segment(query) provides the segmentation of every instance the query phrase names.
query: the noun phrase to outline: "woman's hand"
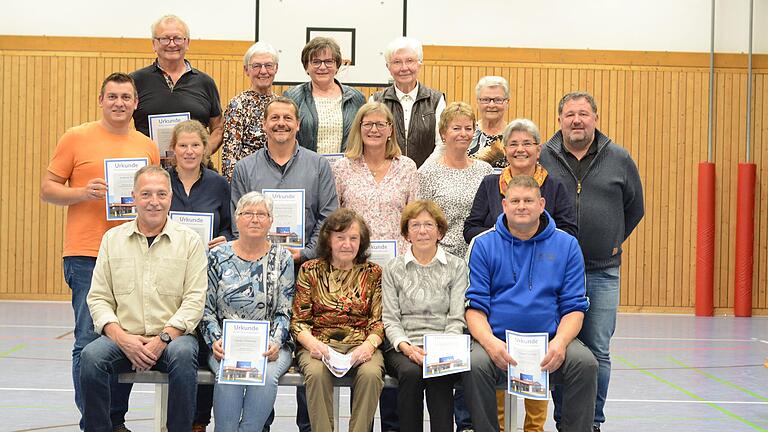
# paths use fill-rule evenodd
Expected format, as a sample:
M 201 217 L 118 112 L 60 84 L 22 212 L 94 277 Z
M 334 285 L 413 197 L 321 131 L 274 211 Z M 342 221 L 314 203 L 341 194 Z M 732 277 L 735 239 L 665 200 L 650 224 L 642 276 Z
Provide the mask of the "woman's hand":
M 405 342 L 401 342 L 399 346 L 400 351 L 407 357 L 412 361 L 420 366 L 423 365 L 424 358 L 426 354 L 424 350 L 420 347 L 409 344 Z
M 269 349 L 263 353 L 263 356 L 267 358 L 269 362 L 273 362 L 277 360 L 279 353 L 280 348 L 277 344 L 271 343 L 269 343 Z
M 226 242 L 227 241 L 225 237 L 223 236 L 219 236 L 214 238 L 209 242 L 208 243 L 208 249 L 212 249 L 217 246 Z
M 325 344 L 321 342 L 316 340 L 316 342 L 309 351 L 312 358 L 320 360 L 324 357 L 329 357 L 329 347 Z
M 351 361 L 353 366 L 357 366 L 370 360 L 372 356 L 375 351 L 375 349 L 371 343 L 364 342 L 354 349 L 351 355 Z
M 217 361 L 221 361 L 222 360 L 224 356 L 224 352 L 223 348 L 222 341 L 220 338 L 219 340 L 215 341 L 212 346 L 212 350 L 214 355 L 214 357 Z

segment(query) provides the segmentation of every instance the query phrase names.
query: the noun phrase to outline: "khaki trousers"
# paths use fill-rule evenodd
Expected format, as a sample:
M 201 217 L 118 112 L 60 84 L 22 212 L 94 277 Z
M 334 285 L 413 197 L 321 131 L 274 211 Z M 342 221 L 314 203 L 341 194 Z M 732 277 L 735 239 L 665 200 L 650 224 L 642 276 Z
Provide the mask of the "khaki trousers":
M 524 432 L 543 432 L 547 416 L 547 410 L 548 400 L 542 400 L 524 399 L 525 411 Z M 498 410 L 498 419 L 500 427 L 500 431 L 504 432 L 505 419 L 504 415 L 505 403 L 504 405 L 506 391 L 497 389 L 496 394 Z
M 349 432 L 369 432 L 373 423 L 375 413 L 383 386 L 384 362 L 382 352 L 377 349 L 370 360 L 350 370 L 347 374 L 353 377 L 352 402 L 351 417 L 349 427 Z M 299 348 L 297 355 L 298 366 L 304 376 L 310 422 L 313 432 L 333 432 L 333 381 L 335 377 L 320 360 L 314 359 L 306 349 Z M 328 343 L 330 347 L 341 353 L 350 352 L 359 345 Z

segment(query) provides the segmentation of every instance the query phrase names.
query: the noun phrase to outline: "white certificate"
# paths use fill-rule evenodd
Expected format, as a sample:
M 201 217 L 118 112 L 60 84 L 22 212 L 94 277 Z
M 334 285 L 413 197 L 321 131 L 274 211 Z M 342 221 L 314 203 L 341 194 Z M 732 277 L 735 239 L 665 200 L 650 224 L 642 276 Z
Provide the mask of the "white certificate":
M 217 378 L 218 384 L 265 385 L 265 376 L 268 358 L 262 355 L 268 348 L 269 322 L 265 321 L 239 320 L 224 319 L 223 324 L 223 343 L 224 357 L 221 362 Z
M 371 240 L 369 250 L 370 256 L 368 260 L 375 263 L 382 267 L 393 258 L 397 257 L 397 240 Z
M 464 372 L 470 370 L 470 339 L 469 335 L 463 334 L 428 334 L 424 336 L 424 350 L 426 354 L 423 363 L 423 378 L 428 378 Z
M 177 113 L 149 115 L 148 119 L 150 138 L 157 144 L 161 160 L 161 166 L 168 167 L 173 159 L 174 155 L 170 148 L 171 139 L 172 135 L 172 131 L 175 125 L 191 118 L 189 112 Z
M 170 219 L 188 227 L 200 235 L 201 239 L 206 246 L 213 238 L 213 229 L 214 213 L 190 212 L 170 211 L 169 214 Z
M 320 154 L 328 160 L 329 164 L 333 165 L 336 161 L 345 157 L 346 156 L 342 153 L 329 153 L 325 154 Z
M 305 234 L 304 230 L 305 222 L 305 189 L 263 189 L 262 194 L 273 199 L 273 223 L 270 231 L 268 235 L 269 240 L 273 242 L 290 248 L 303 249 L 305 245 Z
M 134 201 L 131 193 L 133 189 L 134 176 L 137 171 L 148 164 L 148 158 L 136 158 L 130 159 L 127 158 L 123 159 L 104 159 L 105 173 L 104 177 L 107 183 L 106 203 L 105 204 L 107 220 L 133 220 L 136 216 L 136 211 Z
M 531 399 L 547 399 L 549 392 L 549 373 L 541 369 L 540 364 L 547 352 L 549 337 L 548 333 L 518 333 L 507 329 L 506 334 L 507 350 L 511 357 L 517 362 L 517 366 L 508 365 L 508 393 Z
M 329 355 L 322 358 L 322 360 L 331 373 L 337 377 L 342 377 L 352 368 L 351 353 L 347 354 L 342 354 L 336 351 L 332 348 L 328 346 Z

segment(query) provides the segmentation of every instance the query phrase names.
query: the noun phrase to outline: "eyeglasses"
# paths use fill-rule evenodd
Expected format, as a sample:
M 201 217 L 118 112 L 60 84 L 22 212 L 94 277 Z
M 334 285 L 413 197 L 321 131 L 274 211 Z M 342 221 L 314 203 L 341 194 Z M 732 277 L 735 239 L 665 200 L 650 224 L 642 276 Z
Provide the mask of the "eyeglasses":
M 310 63 L 313 68 L 318 69 L 323 65 L 327 68 L 337 67 L 336 66 L 336 61 L 333 59 L 314 59 L 310 61 Z
M 424 222 L 422 223 L 414 222 L 409 224 L 409 230 L 415 232 L 419 232 L 422 228 L 426 231 L 430 232 L 435 230 L 437 226 L 436 225 L 435 223 L 431 222 Z
M 399 69 L 404 67 L 404 66 L 409 68 L 413 66 L 418 63 L 418 60 L 410 58 L 403 60 L 396 60 L 389 63 L 391 65 Z
M 368 131 L 372 130 L 374 126 L 375 126 L 377 130 L 383 130 L 387 129 L 391 126 L 391 122 L 364 122 L 362 123 L 361 124 L 361 128 L 366 131 Z
M 257 63 L 253 63 L 249 65 L 250 69 L 258 71 L 263 67 L 266 71 L 272 71 L 274 70 L 276 65 L 273 63 L 263 63 L 265 64 Z
M 159 42 L 160 45 L 165 46 L 169 45 L 172 41 L 175 45 L 180 45 L 188 39 L 185 37 L 181 37 L 175 36 L 177 37 L 155 37 L 154 39 Z
M 257 221 L 262 222 L 268 219 L 271 216 L 268 214 L 259 212 L 259 213 L 244 211 L 246 212 L 241 212 L 240 211 L 239 216 L 246 220 L 252 220 L 255 218 Z
M 508 100 L 508 98 L 478 98 L 479 103 L 485 105 L 487 105 L 491 103 L 491 102 L 498 105 L 502 104 Z
M 511 148 L 515 148 L 522 147 L 526 149 L 527 149 L 535 145 L 538 145 L 538 143 L 531 141 L 528 140 L 520 142 L 514 141 L 510 141 L 504 146 Z

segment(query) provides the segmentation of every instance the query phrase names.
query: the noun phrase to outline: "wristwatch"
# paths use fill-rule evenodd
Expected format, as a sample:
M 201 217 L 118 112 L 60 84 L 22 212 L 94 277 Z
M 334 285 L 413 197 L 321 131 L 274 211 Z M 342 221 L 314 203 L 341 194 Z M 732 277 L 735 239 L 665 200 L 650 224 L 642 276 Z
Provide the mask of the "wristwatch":
M 161 341 L 165 343 L 165 344 L 169 344 L 172 340 L 171 336 L 167 333 L 168 332 L 163 331 L 158 334 L 158 335 Z

